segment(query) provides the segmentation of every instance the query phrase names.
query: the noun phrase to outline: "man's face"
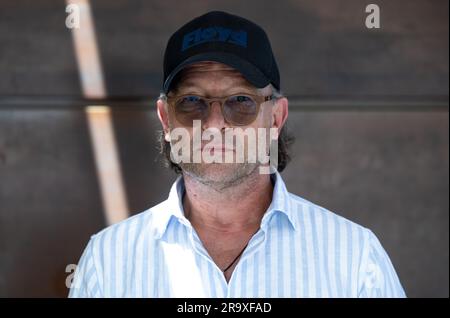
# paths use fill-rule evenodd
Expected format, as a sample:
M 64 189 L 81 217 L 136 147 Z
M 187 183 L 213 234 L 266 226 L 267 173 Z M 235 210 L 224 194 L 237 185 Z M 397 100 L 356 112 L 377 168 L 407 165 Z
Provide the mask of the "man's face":
M 220 102 L 214 101 L 211 106 L 211 110 L 208 117 L 201 121 L 201 133 L 213 130 L 222 134 L 221 141 L 202 140 L 198 150 L 193 142 L 194 129 L 191 125 L 186 127 L 177 120 L 173 106 L 159 100 L 158 113 L 166 134 L 166 141 L 170 141 L 172 146 L 174 141 L 170 137 L 170 132 L 177 128 L 183 128 L 189 132 L 191 157 L 193 151 L 200 150 L 213 156 L 222 158 L 221 162 L 206 163 L 201 156 L 200 163 L 186 162 L 179 163 L 184 173 L 188 174 L 205 184 L 213 186 L 217 189 L 222 189 L 237 183 L 245 177 L 255 172 L 260 165 L 259 161 L 249 160 L 249 151 L 257 151 L 257 143 L 250 147 L 248 138 L 236 138 L 231 146 L 225 142 L 225 130 L 232 128 L 237 128 L 226 121 L 222 113 Z M 189 94 L 210 97 L 221 97 L 239 94 L 270 96 L 272 93 L 270 85 L 262 89 L 257 89 L 250 84 L 245 79 L 238 71 L 221 63 L 209 62 L 200 62 L 186 68 L 182 73 L 175 91 L 168 93 L 169 97 Z M 258 136 L 258 128 L 265 128 L 268 136 L 269 128 L 273 127 L 281 129 L 284 120 L 279 108 L 284 109 L 285 115 L 287 117 L 287 100 L 284 108 L 284 100 L 278 106 L 278 101 L 268 101 L 261 104 L 257 117 L 253 122 L 245 126 L 238 126 L 242 131 L 254 130 L 256 136 Z M 240 146 L 244 149 L 244 161 L 237 162 L 236 153 Z M 227 152 L 231 152 L 231 157 L 235 158 L 232 163 L 225 163 L 225 156 Z M 264 153 L 268 153 L 269 142 L 266 142 L 266 149 Z M 234 132 L 242 136 L 239 130 Z M 237 141 L 244 140 L 243 144 Z

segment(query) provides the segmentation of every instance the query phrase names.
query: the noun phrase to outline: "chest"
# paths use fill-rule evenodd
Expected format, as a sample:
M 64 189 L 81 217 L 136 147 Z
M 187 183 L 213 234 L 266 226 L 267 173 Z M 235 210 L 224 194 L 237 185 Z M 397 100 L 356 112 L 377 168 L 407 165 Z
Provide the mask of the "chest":
M 205 249 L 218 268 L 222 271 L 227 282 L 229 282 L 231 276 L 254 233 L 253 231 L 243 231 L 240 233 L 234 233 L 221 235 L 217 235 L 217 233 L 209 233 L 208 231 L 197 231 L 199 237 Z

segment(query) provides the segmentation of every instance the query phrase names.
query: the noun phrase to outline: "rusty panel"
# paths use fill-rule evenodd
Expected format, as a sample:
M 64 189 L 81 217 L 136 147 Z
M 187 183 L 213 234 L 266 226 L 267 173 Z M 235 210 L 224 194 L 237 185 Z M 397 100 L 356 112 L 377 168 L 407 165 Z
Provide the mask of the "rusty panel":
M 160 90 L 162 79 L 162 61 L 164 48 L 170 34 L 190 19 L 210 10 L 224 10 L 247 17 L 262 25 L 269 34 L 280 67 L 282 87 L 285 92 L 291 95 L 387 95 L 391 96 L 418 95 L 448 95 L 448 0 L 427 1 L 419 0 L 383 0 L 377 1 L 381 11 L 381 29 L 370 30 L 365 27 L 365 6 L 369 4 L 358 0 L 288 1 L 231 1 L 227 0 L 183 2 L 173 0 L 165 1 L 113 1 L 102 0 L 92 2 L 107 85 L 111 95 L 156 95 Z
M 291 191 L 371 229 L 376 233 L 389 253 L 409 296 L 448 296 L 448 112 L 301 112 L 291 111 L 289 122 L 297 139 L 293 149 L 293 160 L 283 175 Z M 83 113 L 54 111 L 26 112 L 11 112 L 1 111 L 0 116 L 1 184 L 0 182 L 1 220 L 0 241 L 2 254 L 0 292 L 4 296 L 64 296 L 65 264 L 77 261 L 90 235 L 104 227 L 103 215 L 91 152 Z M 155 137 L 159 124 L 154 113 L 131 110 L 114 111 L 114 122 L 125 183 L 132 214 L 138 213 L 164 199 L 175 177 L 173 173 L 162 169 L 156 159 L 157 155 Z
M 408 296 L 417 297 L 448 296 L 449 234 L 449 112 L 312 112 L 304 113 L 291 111 L 289 120 L 297 138 L 293 151 L 294 157 L 284 176 L 290 190 L 305 198 L 371 229 L 377 235 L 393 261 Z
M 0 1 L 0 96 L 5 95 L 70 95 L 80 96 L 80 88 L 77 68 L 70 31 L 65 26 L 65 1 L 45 0 L 34 1 L 26 0 L 18 1 Z
M 108 93 L 115 96 L 153 96 L 159 92 L 162 78 L 162 60 L 164 47 L 170 34 L 187 20 L 208 10 L 219 9 L 243 15 L 263 25 L 269 34 L 280 65 L 283 91 L 291 95 L 387 95 L 391 96 L 418 95 L 448 95 L 448 0 L 427 1 L 417 0 L 378 1 L 381 11 L 381 30 L 369 30 L 364 26 L 365 4 L 358 0 L 292 1 L 275 2 L 271 1 L 202 1 L 190 2 L 168 1 L 120 0 L 116 1 L 96 0 L 91 1 Z M 0 95 L 58 95 L 81 96 L 77 68 L 70 31 L 64 25 L 66 15 L 63 1 L 44 0 L 39 2 L 22 0 L 18 1 L 1 1 L 0 6 L 0 71 Z
M 66 265 L 77 262 L 90 236 L 105 226 L 103 213 L 84 113 L 67 111 L 44 111 L 0 111 L 0 297 L 48 297 L 65 296 L 68 291 L 65 287 Z

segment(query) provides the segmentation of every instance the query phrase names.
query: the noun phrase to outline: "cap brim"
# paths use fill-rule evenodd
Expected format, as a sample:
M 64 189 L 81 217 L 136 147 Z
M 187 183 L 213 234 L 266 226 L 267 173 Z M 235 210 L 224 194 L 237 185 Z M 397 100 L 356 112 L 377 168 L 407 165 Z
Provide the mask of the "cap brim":
M 208 52 L 192 56 L 181 63 L 172 71 L 163 84 L 163 91 L 167 94 L 176 75 L 186 67 L 195 63 L 203 61 L 210 61 L 222 63 L 234 68 L 240 72 L 246 80 L 256 87 L 261 88 L 266 87 L 270 82 L 267 78 L 257 67 L 245 60 L 231 53 L 221 52 Z

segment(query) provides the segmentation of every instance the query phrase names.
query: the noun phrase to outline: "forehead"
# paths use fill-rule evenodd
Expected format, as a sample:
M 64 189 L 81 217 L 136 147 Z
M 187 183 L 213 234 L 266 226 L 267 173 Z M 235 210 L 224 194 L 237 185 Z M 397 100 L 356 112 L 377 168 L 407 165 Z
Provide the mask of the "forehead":
M 227 65 L 216 62 L 204 61 L 206 62 L 200 62 L 187 66 L 178 76 L 176 87 L 203 87 L 205 88 L 218 86 L 222 88 L 242 87 L 250 89 L 255 89 L 255 87 L 247 81 L 239 71 Z

